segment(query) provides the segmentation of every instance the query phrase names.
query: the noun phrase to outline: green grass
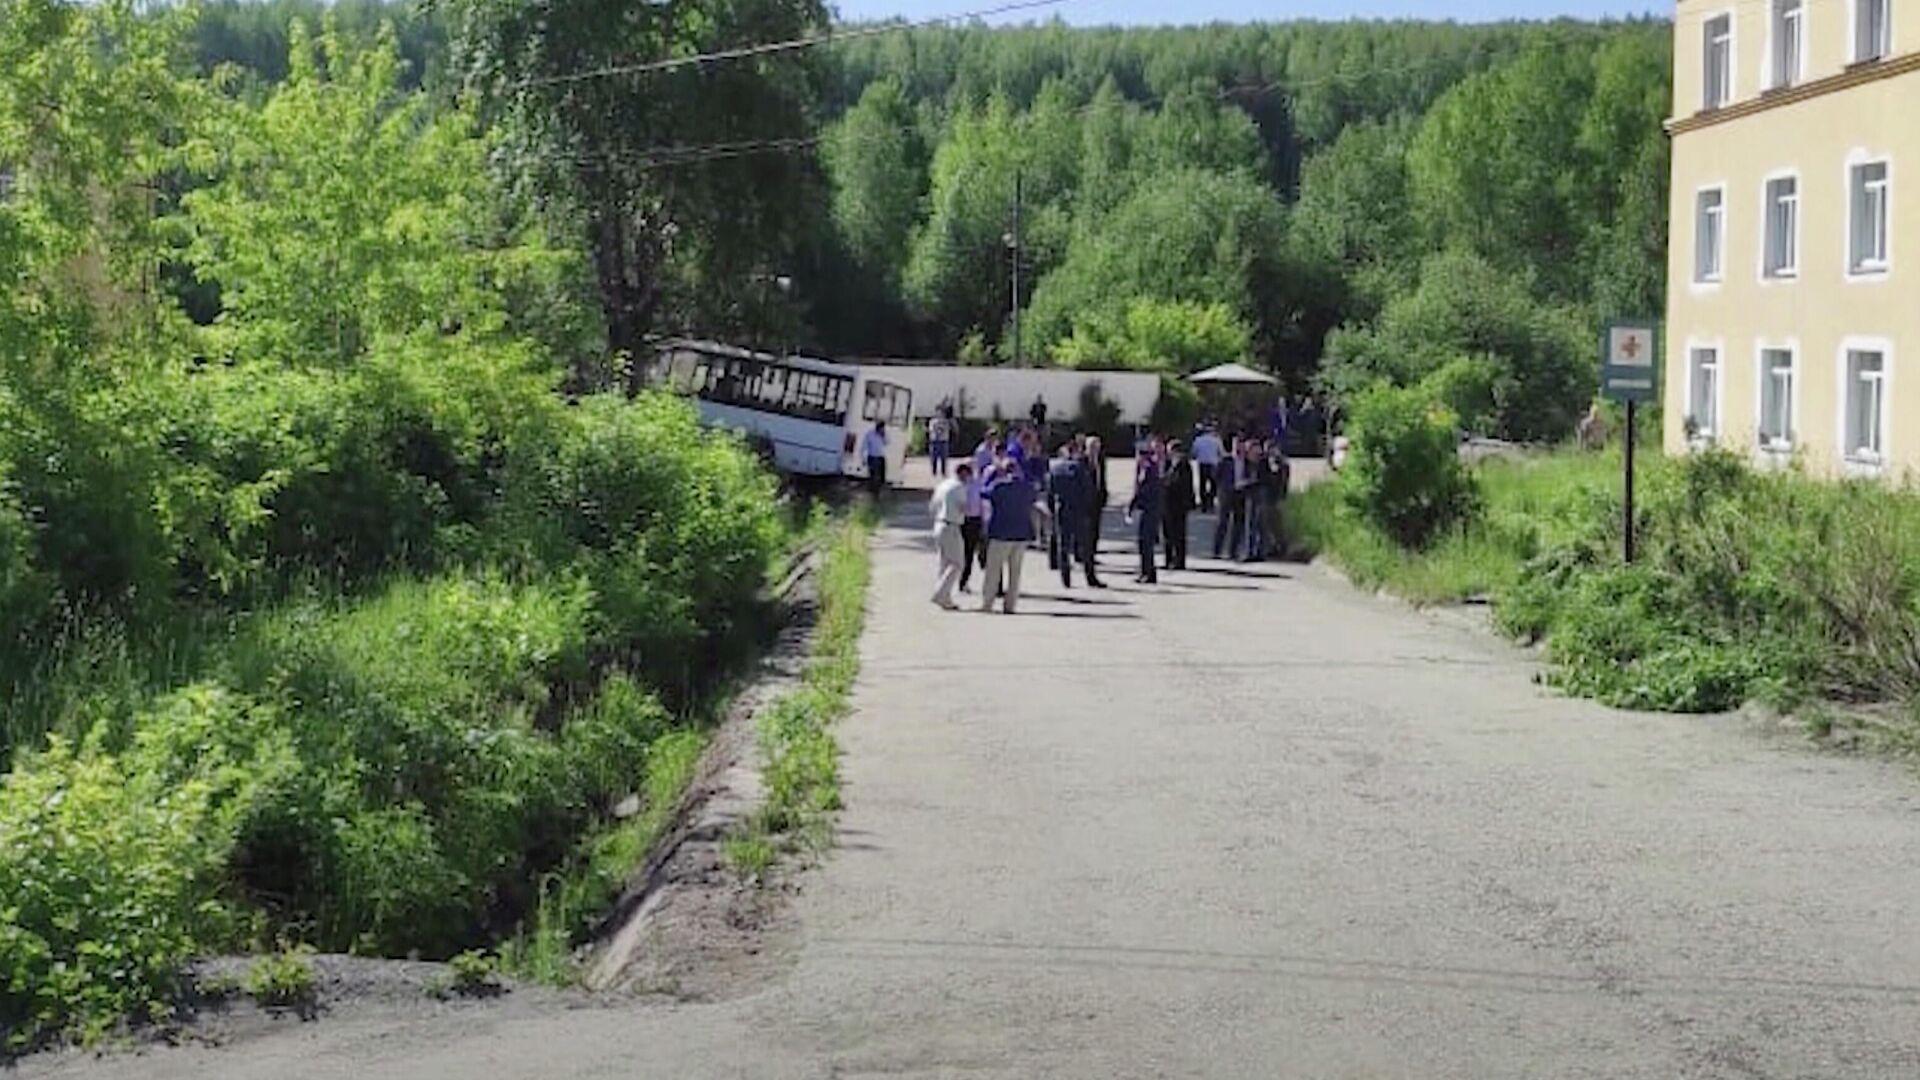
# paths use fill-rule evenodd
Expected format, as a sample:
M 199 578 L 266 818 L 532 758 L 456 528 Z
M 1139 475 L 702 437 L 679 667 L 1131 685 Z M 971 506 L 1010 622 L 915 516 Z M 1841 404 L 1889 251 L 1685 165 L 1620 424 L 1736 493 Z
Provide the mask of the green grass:
M 755 834 L 742 834 L 728 837 L 723 844 L 723 856 L 728 865 L 743 877 L 756 882 L 762 881 L 768 871 L 777 860 L 779 854 L 770 839 L 763 835 Z
M 1833 728 L 1821 702 L 1874 706 L 1909 718 L 1889 726 L 1887 743 L 1920 745 L 1920 492 L 1910 484 L 1829 481 L 1792 470 L 1759 472 L 1728 451 L 1669 458 L 1650 453 L 1641 465 L 1636 516 L 1640 558 L 1631 566 L 1622 563 L 1620 457 L 1563 453 L 1485 464 L 1474 470 L 1482 504 L 1475 518 L 1417 551 L 1396 545 L 1355 513 L 1339 479 L 1319 486 L 1295 500 L 1290 521 L 1299 544 L 1332 560 L 1360 585 L 1385 589 L 1420 604 L 1442 604 L 1482 596 L 1492 599 L 1496 626 L 1517 638 L 1545 644 L 1549 682 L 1568 693 L 1627 708 L 1712 713 L 1755 701 L 1806 713 L 1808 732 L 1819 737 Z
M 1338 478 L 1317 484 L 1289 500 L 1287 521 L 1294 540 L 1311 552 L 1328 558 L 1359 586 L 1384 589 L 1417 605 L 1445 604 L 1498 596 L 1519 581 L 1526 564 L 1552 536 L 1554 519 L 1571 503 L 1619 490 L 1621 470 L 1619 455 L 1564 452 L 1532 458 L 1488 460 L 1473 470 L 1484 499 L 1486 511 L 1475 521 L 1440 534 L 1426 549 L 1415 551 L 1402 547 L 1350 509 Z
M 575 984 L 579 974 L 574 947 L 610 905 L 668 831 L 707 744 L 705 732 L 689 728 L 669 732 L 648 747 L 640 813 L 609 825 L 588 836 L 569 866 L 544 878 L 534 913 L 500 950 L 501 968 L 520 977 L 547 985 L 564 986 Z
M 848 698 L 859 669 L 858 651 L 871 566 L 868 544 L 875 522 L 870 510 L 862 510 L 826 534 L 819 573 L 819 610 L 811 658 L 802 675 L 800 686 L 761 711 L 756 721 L 763 764 L 764 804 L 746 828 L 728 841 L 727 860 L 746 876 L 763 880 L 779 848 L 795 844 L 819 849 L 831 842 L 832 814 L 843 806 L 839 785 L 839 748 L 831 728 L 848 711 Z
M 254 962 L 246 981 L 247 990 L 257 1003 L 266 1008 L 293 1008 L 311 1003 L 316 992 L 317 977 L 311 960 L 312 949 L 298 946 L 289 946 L 277 952 L 264 955 Z

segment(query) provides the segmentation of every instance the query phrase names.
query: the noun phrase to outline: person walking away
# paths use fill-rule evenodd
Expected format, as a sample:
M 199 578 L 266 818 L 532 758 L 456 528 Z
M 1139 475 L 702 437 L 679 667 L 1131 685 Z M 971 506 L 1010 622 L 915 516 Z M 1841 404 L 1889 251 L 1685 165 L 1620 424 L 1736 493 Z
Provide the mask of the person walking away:
M 1203 428 L 1194 441 L 1192 458 L 1198 469 L 1198 508 L 1204 513 L 1213 513 L 1217 493 L 1216 476 L 1224 451 L 1220 438 L 1210 425 Z
M 1229 558 L 1238 558 L 1244 524 L 1242 519 L 1241 476 L 1245 465 L 1240 438 L 1236 437 L 1216 471 L 1216 479 L 1219 507 L 1212 547 L 1212 556 L 1217 559 L 1221 558 L 1224 550 Z
M 987 525 L 988 553 L 981 611 L 990 611 L 997 597 L 1001 600 L 1003 613 L 1015 614 L 1020 593 L 1021 572 L 1027 546 L 1034 538 L 1033 518 L 1036 506 L 1035 492 L 1024 471 L 1011 465 L 998 470 L 987 490 L 988 516 Z
M 928 450 L 930 469 L 935 477 L 945 477 L 947 474 L 952 423 L 943 413 L 937 413 L 927 422 Z
M 959 589 L 963 594 L 970 592 L 970 581 L 976 565 L 984 571 L 986 560 L 986 547 L 984 533 L 986 511 L 985 496 L 985 477 L 969 463 L 963 461 L 955 470 L 965 484 L 964 518 L 962 524 L 963 560 Z
M 1135 581 L 1144 584 L 1157 583 L 1157 567 L 1155 553 L 1161 527 L 1165 492 L 1165 481 L 1162 456 L 1163 448 L 1159 435 L 1152 435 L 1136 465 L 1135 488 L 1129 507 L 1129 516 L 1134 520 L 1140 569 Z
M 1188 517 L 1197 505 L 1193 466 L 1188 460 L 1183 446 L 1177 439 L 1167 445 L 1168 458 L 1163 511 L 1163 534 L 1166 547 L 1165 568 L 1169 570 L 1185 570 L 1188 544 Z
M 1091 486 L 1086 474 L 1083 460 L 1075 454 L 1072 441 L 1062 443 L 1050 467 L 1048 491 L 1048 499 L 1052 514 L 1054 541 L 1050 548 L 1050 564 L 1058 569 L 1064 587 L 1071 588 L 1073 563 L 1077 559 L 1083 559 L 1083 536 L 1088 515 L 1087 506 L 1091 498 Z M 1087 574 L 1089 586 L 1095 585 L 1096 578 L 1089 567 Z
M 887 483 L 886 470 L 887 438 L 884 421 L 876 421 L 873 427 L 862 439 L 862 446 L 867 466 L 867 483 L 870 494 L 876 499 L 880 497 Z
M 943 609 L 953 610 L 957 607 L 952 596 L 954 588 L 967 565 L 963 531 L 966 518 L 967 482 L 971 477 L 971 466 L 962 462 L 955 477 L 945 477 L 937 485 L 929 501 L 929 506 L 933 516 L 933 536 L 938 557 L 938 573 L 932 602 Z

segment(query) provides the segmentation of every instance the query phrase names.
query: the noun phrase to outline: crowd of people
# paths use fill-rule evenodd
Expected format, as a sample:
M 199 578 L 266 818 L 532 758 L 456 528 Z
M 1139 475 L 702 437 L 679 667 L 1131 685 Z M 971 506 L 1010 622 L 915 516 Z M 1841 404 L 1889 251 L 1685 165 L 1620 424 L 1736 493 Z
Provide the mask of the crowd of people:
M 1103 589 L 1098 554 L 1104 516 L 1111 502 L 1104 445 L 1098 435 L 1078 434 L 1055 438 L 1049 457 L 1045 421 L 989 432 L 969 457 L 954 462 L 949 455 L 952 425 L 938 417 L 929 425 L 929 460 L 938 481 L 930 502 L 940 571 L 932 602 L 951 611 L 959 606 L 954 592 L 971 593 L 976 568 L 982 575 L 980 609 L 991 610 L 996 602 L 1010 615 L 1017 609 L 1027 553 L 1045 551 L 1049 567 L 1071 589 L 1076 565 L 1088 587 Z M 1212 556 L 1243 561 L 1260 561 L 1282 553 L 1280 511 L 1291 477 L 1280 439 L 1250 435 L 1224 439 L 1211 425 L 1202 425 L 1189 443 L 1153 434 L 1136 448 L 1133 494 L 1121 511 L 1135 536 L 1138 559 L 1135 583 L 1157 584 L 1161 571 L 1186 571 L 1192 514 L 1213 515 Z

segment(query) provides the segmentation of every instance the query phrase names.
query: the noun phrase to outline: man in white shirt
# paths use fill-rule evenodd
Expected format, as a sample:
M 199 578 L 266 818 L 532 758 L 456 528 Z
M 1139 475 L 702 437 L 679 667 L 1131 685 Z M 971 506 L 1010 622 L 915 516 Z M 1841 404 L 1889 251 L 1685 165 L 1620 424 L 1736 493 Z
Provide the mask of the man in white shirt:
M 861 443 L 867 466 L 867 483 L 870 494 L 876 499 L 880 497 L 886 485 L 887 442 L 884 421 L 876 421 L 872 429 L 863 436 Z
M 1199 470 L 1199 507 L 1202 513 L 1209 513 L 1213 511 L 1218 484 L 1218 469 L 1224 454 L 1224 447 L 1218 435 L 1209 425 L 1195 438 L 1192 448 L 1192 457 Z
M 962 461 L 957 467 L 955 476 L 944 478 L 937 485 L 930 499 L 929 507 L 933 517 L 933 537 L 939 561 L 939 566 L 936 589 L 931 599 L 934 604 L 947 610 L 957 608 L 951 595 L 966 566 L 966 554 L 962 531 L 967 518 L 969 495 L 968 491 L 972 473 L 971 465 Z

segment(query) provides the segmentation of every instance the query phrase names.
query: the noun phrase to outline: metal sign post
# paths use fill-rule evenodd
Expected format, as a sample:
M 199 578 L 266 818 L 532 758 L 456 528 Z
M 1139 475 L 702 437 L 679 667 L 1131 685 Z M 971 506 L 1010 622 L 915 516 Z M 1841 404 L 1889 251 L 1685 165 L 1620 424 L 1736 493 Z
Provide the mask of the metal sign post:
M 1625 409 L 1623 557 L 1628 564 L 1635 559 L 1634 473 L 1635 445 L 1637 440 L 1636 413 L 1639 402 L 1658 400 L 1660 361 L 1660 337 L 1655 320 L 1610 320 L 1604 328 L 1601 345 L 1602 396 L 1609 400 L 1624 402 Z

